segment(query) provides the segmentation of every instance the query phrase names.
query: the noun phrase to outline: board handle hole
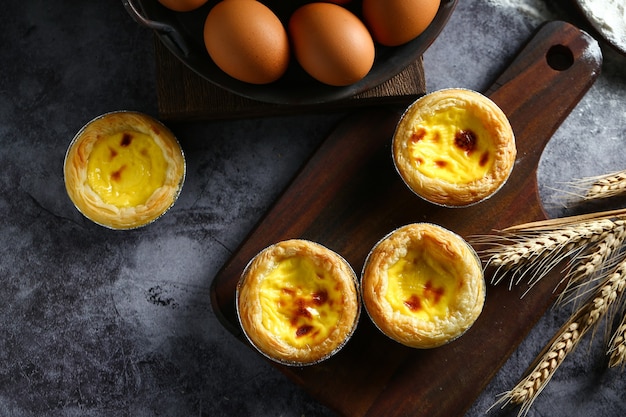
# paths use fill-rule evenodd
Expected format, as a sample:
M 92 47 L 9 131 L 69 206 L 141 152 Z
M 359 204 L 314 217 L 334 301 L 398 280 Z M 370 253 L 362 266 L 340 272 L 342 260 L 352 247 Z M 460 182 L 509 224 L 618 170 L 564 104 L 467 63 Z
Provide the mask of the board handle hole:
M 546 55 L 546 59 L 549 66 L 553 69 L 559 71 L 563 71 L 569 68 L 573 65 L 574 61 L 574 57 L 572 51 L 567 47 L 563 45 L 553 45 L 548 51 Z

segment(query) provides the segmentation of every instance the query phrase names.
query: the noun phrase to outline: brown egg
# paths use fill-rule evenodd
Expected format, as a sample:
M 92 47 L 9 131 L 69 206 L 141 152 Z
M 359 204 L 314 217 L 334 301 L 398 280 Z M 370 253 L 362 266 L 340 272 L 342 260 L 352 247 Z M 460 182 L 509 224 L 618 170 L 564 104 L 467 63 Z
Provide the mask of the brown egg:
M 163 6 L 174 11 L 183 12 L 191 11 L 196 9 L 204 5 L 208 0 L 158 0 Z
M 217 3 L 211 10 L 206 19 L 204 27 L 204 42 L 209 55 L 218 67 L 229 75 L 241 81 L 256 84 L 267 84 L 277 80 L 285 73 L 289 64 L 290 56 L 290 48 L 287 33 L 283 25 L 279 19 L 268 7 L 257 1 L 251 0 L 228 0 Z
M 439 8 L 440 0 L 363 0 L 362 8 L 364 21 L 370 30 L 375 41 L 386 46 L 397 46 L 409 42 L 421 34 L 430 24 L 434 18 Z
M 295 56 L 298 62 L 306 72 L 314 78 L 323 83 L 335 86 L 344 86 L 355 83 L 367 75 L 373 65 L 375 54 L 374 42 L 365 25 L 361 20 L 348 10 L 336 4 L 317 2 L 307 4 L 297 9 L 290 18 L 288 28 L 292 43 Z

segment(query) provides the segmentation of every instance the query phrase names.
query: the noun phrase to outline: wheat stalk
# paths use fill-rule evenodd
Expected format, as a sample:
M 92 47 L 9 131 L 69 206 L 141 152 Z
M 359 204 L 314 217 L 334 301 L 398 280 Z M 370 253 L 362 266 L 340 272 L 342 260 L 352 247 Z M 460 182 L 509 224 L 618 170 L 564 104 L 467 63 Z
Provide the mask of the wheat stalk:
M 572 352 L 586 333 L 595 327 L 602 318 L 607 314 L 626 288 L 626 260 L 623 260 L 605 280 L 588 301 L 579 308 L 561 328 L 539 356 L 534 367 L 513 389 L 502 394 L 501 399 L 495 403 L 504 405 L 511 404 L 520 405 L 518 416 L 525 416 L 537 397 L 541 393 L 553 376 L 558 368 L 564 361 L 568 354 Z M 623 340 L 618 343 L 623 345 Z

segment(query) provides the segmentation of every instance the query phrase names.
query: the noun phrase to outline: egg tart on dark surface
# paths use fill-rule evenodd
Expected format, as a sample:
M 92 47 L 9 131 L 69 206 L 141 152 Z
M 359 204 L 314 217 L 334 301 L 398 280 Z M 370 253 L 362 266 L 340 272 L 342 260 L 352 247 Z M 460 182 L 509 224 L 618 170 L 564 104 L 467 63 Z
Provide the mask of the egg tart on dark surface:
M 392 339 L 407 346 L 417 348 L 434 348 L 455 340 L 470 328 L 482 312 L 485 296 L 485 284 L 481 263 L 472 247 L 461 237 L 443 227 L 426 223 L 416 223 L 399 228 L 380 240 L 371 251 L 365 263 L 361 280 L 362 297 L 367 313 L 378 328 Z
M 239 321 L 248 340 L 265 356 L 275 361 L 288 365 L 308 365 L 317 363 L 328 358 L 340 350 L 355 330 L 360 312 L 360 300 L 356 275 L 348 263 L 336 253 L 319 244 L 305 240 L 294 239 L 280 242 L 268 247 L 255 256 L 244 270 L 237 288 L 236 305 Z
M 78 210 L 84 215 L 96 223 L 112 229 L 132 229 L 149 224 L 166 212 L 175 202 L 183 185 L 186 167 L 183 152 L 173 133 L 158 121 L 147 115 L 135 112 L 120 111 L 105 114 L 94 119 L 84 126 L 74 137 L 66 154 L 64 166 L 64 176 L 67 193 Z
M 392 147 L 394 163 L 399 174 L 410 189 L 426 200 L 442 206 L 457 207 L 472 205 L 490 197 L 500 189 L 509 177 L 516 159 L 516 150 L 514 134 L 507 117 L 493 101 L 480 93 L 463 89 L 445 89 L 428 94 L 418 99 L 406 110 L 396 128 Z

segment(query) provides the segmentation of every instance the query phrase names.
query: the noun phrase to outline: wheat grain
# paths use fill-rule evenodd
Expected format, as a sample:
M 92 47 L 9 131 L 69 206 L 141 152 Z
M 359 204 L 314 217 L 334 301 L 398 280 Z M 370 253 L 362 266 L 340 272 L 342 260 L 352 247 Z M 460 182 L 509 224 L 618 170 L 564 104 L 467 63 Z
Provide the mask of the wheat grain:
M 613 273 L 609 276 L 604 284 L 598 290 L 592 300 L 591 303 L 587 304 L 589 311 L 586 317 L 587 321 L 584 325 L 589 328 L 595 325 L 609 310 L 612 305 L 622 293 L 626 284 L 626 261 L 622 261 Z
M 616 330 L 610 342 L 608 351 L 609 357 L 609 366 L 611 367 L 624 366 L 626 363 L 626 313 L 622 319 L 621 323 Z

